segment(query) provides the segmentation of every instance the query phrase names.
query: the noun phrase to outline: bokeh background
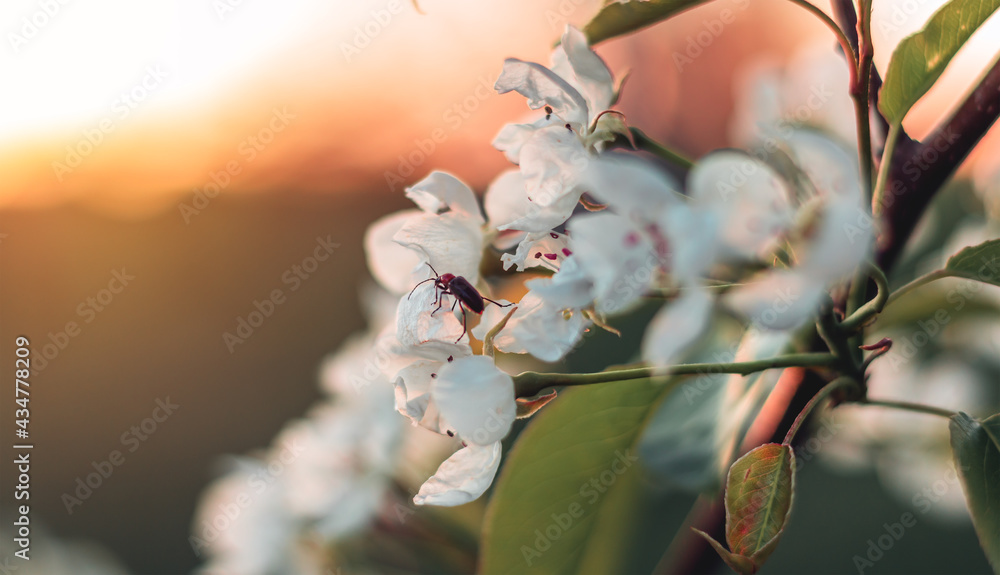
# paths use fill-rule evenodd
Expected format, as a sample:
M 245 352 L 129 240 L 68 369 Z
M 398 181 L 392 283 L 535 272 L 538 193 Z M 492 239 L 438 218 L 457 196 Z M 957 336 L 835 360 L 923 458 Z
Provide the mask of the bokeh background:
M 490 89 L 506 56 L 544 62 L 565 24 L 583 25 L 600 4 L 592 0 L 422 0 L 420 10 L 403 0 L 346 2 L 237 0 L 157 2 L 61 2 L 7 1 L 0 8 L 0 329 L 0 365 L 12 366 L 15 336 L 29 336 L 38 369 L 31 379 L 32 509 L 37 548 L 48 546 L 46 536 L 95 541 L 131 573 L 185 573 L 199 564 L 187 540 L 198 495 L 215 476 L 219 456 L 264 448 L 287 420 L 300 416 L 319 396 L 315 374 L 322 358 L 364 324 L 357 297 L 368 281 L 361 240 L 366 225 L 379 216 L 407 205 L 402 190 L 434 169 L 450 170 L 480 191 L 507 162 L 489 143 L 501 126 L 526 114 L 523 98 L 498 96 Z M 718 0 L 664 24 L 597 49 L 619 77 L 631 71 L 620 105 L 631 123 L 693 156 L 727 145 L 728 124 L 744 69 L 765 60 L 782 64 L 801 45 L 832 40 L 827 31 L 798 7 L 778 0 Z M 774 572 L 801 572 L 804 564 L 834 573 L 853 569 L 849 553 L 908 508 L 887 498 L 872 475 L 833 476 L 807 468 L 802 482 L 825 496 L 800 497 L 795 529 L 769 567 Z M 984 567 L 969 524 L 926 521 L 878 566 L 884 572 L 947 572 L 967 557 L 970 571 Z M 1000 47 L 1000 26 L 995 18 L 968 46 L 906 124 L 913 135 L 922 136 L 966 89 Z M 939 1 L 877 2 L 875 39 L 882 67 L 894 42 L 920 26 Z M 116 448 L 126 458 L 93 494 L 68 512 L 63 496 Z M 287 296 L 244 342 L 228 345 L 224 338 L 277 288 Z M 143 440 L 123 446 L 123 435 L 152 415 L 159 399 L 180 406 Z M 727 8 L 737 15 L 680 70 L 675 54 L 692 55 L 691 44 Z M 2 441 L 3 528 L 13 512 L 10 441 Z M 997 163 L 1000 138 L 994 129 L 968 164 Z M 3 434 L 13 433 L 13 392 L 0 393 Z M 319 240 L 338 245 L 326 261 L 309 264 Z M 134 276 L 118 294 L 107 290 L 116 273 Z M 950 540 L 948 554 L 927 556 L 928 544 Z M 3 390 L 13 390 L 12 369 L 3 369 Z M 41 349 L 58 350 L 41 364 Z

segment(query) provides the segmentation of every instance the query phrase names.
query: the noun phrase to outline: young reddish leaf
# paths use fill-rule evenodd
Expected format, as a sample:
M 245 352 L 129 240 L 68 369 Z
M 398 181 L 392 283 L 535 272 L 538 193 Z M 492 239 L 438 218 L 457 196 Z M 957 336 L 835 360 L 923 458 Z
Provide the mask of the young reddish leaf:
M 727 565 L 736 572 L 742 574 L 749 574 L 756 573 L 758 567 L 754 565 L 751 559 L 743 556 L 734 554 L 730 552 L 708 534 L 692 527 L 692 531 L 704 538 L 720 556 Z
M 540 395 L 529 398 L 516 398 L 517 412 L 517 418 L 521 419 L 530 417 L 551 401 L 556 398 L 557 392 L 553 391 L 549 393 Z
M 794 493 L 794 454 L 790 446 L 771 443 L 755 448 L 736 461 L 729 469 L 725 497 L 727 550 L 705 533 L 693 530 L 705 538 L 733 570 L 743 575 L 756 574 L 776 547 L 790 512 Z
M 731 466 L 728 477 L 725 498 L 727 517 L 726 537 L 730 548 L 734 553 L 753 558 L 758 567 L 772 550 L 783 529 L 792 504 L 794 484 L 794 455 L 790 446 L 777 444 L 765 444 L 747 453 Z

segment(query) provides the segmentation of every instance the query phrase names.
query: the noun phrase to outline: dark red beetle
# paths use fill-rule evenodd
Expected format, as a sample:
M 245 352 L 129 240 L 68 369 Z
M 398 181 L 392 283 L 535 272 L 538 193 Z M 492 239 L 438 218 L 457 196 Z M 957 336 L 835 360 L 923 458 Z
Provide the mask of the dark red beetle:
M 509 307 L 511 303 L 501 304 L 489 298 L 484 297 L 466 278 L 449 273 L 439 274 L 428 261 L 427 265 L 435 275 L 435 277 L 424 280 L 415 285 L 408 296 L 408 299 L 420 285 L 433 280 L 437 291 L 434 302 L 437 306 L 431 315 L 440 310 L 443 305 L 442 296 L 451 295 L 456 299 L 451 308 L 452 312 L 456 304 L 460 306 L 463 316 L 463 331 L 456 343 L 461 340 L 467 332 L 466 317 L 467 310 L 481 315 L 485 308 L 485 300 L 501 307 Z

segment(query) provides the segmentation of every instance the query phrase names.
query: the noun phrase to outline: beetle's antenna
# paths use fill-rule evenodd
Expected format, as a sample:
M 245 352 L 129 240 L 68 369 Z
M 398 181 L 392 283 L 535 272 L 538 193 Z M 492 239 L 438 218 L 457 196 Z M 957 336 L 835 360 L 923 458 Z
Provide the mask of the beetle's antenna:
M 426 262 L 427 264 L 435 275 L 436 276 L 440 276 L 440 275 L 433 267 L 429 262 Z
M 410 298 L 416 289 L 420 285 L 429 281 L 433 281 L 437 279 L 438 278 L 429 278 L 427 279 L 422 281 L 416 284 L 409 294 L 407 298 L 408 299 Z

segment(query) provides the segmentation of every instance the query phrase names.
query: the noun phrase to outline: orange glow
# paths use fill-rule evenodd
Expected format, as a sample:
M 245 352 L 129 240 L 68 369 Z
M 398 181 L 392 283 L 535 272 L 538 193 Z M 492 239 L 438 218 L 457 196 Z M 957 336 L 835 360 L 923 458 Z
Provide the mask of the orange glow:
M 329 4 L 311 0 L 298 0 L 277 4 L 246 0 L 186 1 L 166 4 L 119 1 L 68 3 L 50 16 L 31 0 L 3 4 L 0 20 L 14 23 L 0 62 L 15 89 L 0 92 L 0 164 L 6 185 L 0 191 L 0 205 L 46 206 L 79 201 L 122 215 L 135 216 L 173 207 L 217 180 L 236 162 L 224 191 L 278 190 L 332 192 L 361 188 L 398 189 L 385 180 L 411 182 L 434 167 L 451 168 L 475 185 L 484 185 L 506 162 L 488 144 L 499 127 L 525 113 L 522 99 L 497 97 L 489 88 L 508 55 L 547 62 L 552 43 L 566 23 L 583 24 L 600 4 L 599 0 L 487 2 L 424 0 L 422 16 L 405 0 Z M 798 7 L 782 3 L 752 4 L 684 76 L 675 72 L 669 57 L 723 7 L 719 1 L 690 12 L 654 30 L 599 48 L 620 76 L 628 67 L 634 71 L 622 104 L 637 124 L 674 136 L 698 153 L 724 144 L 724 119 L 712 105 L 728 106 L 730 81 L 735 66 L 759 53 L 787 54 L 794 42 L 828 33 Z M 906 126 L 921 136 L 964 92 L 1000 44 L 1000 20 L 994 19 L 947 72 L 944 80 L 913 113 Z M 883 67 L 891 44 L 921 23 L 939 0 L 929 0 L 900 27 L 875 30 Z M 762 26 L 779 26 L 774 21 L 793 23 L 788 34 L 759 37 Z M 268 133 L 276 110 L 286 110 L 287 125 Z M 894 13 L 879 5 L 887 19 Z

